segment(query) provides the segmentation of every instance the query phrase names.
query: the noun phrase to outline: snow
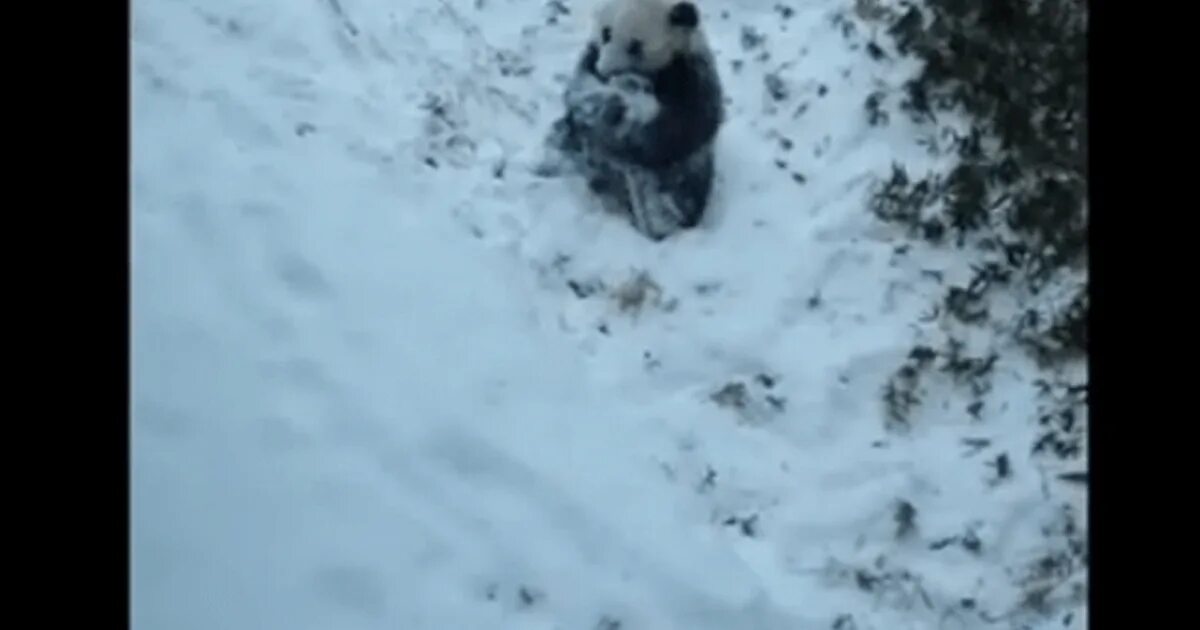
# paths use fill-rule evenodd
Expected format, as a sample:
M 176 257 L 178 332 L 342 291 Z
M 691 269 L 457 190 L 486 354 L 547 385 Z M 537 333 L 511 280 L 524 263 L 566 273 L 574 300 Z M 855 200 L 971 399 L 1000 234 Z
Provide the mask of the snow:
M 541 139 L 558 113 L 558 78 L 574 64 L 586 25 L 538 0 L 393 1 L 139 0 L 133 4 L 133 239 L 132 610 L 134 627 L 150 629 L 599 628 L 976 628 L 989 624 L 954 608 L 966 596 L 999 616 L 1020 598 L 1008 571 L 1039 550 L 1041 527 L 1057 518 L 1057 503 L 1029 453 L 1034 409 L 1023 388 L 1033 378 L 1013 353 L 995 384 L 985 424 L 971 424 L 960 408 L 931 408 L 902 436 L 887 432 L 879 392 L 923 332 L 913 325 L 940 289 L 919 270 L 968 273 L 949 251 L 897 257 L 905 237 L 877 223 L 865 206 L 869 185 L 898 161 L 920 171 L 936 164 L 912 142 L 917 130 L 899 114 L 885 127 L 868 126 L 861 104 L 880 85 L 899 85 L 912 66 L 872 62 L 831 24 L 850 2 L 737 0 L 701 4 L 732 105 L 718 147 L 718 183 L 712 213 L 701 228 L 655 244 L 588 202 L 578 182 L 532 175 Z M 840 567 L 883 569 L 881 563 L 916 574 L 925 596 L 866 593 Z M 980 455 L 964 456 L 963 437 L 986 438 L 1012 458 L 1013 478 L 990 485 Z M 983 555 L 928 549 L 929 541 L 959 535 L 976 522 Z M 896 541 L 898 501 L 915 506 L 918 540 Z M 642 271 L 651 282 L 643 301 L 613 297 Z M 789 94 L 773 103 L 763 76 L 777 70 Z M 743 24 L 768 36 L 760 49 L 742 50 Z M 743 409 L 715 404 L 712 395 L 734 382 L 727 392 Z M 795 9 L 785 21 L 774 5 Z

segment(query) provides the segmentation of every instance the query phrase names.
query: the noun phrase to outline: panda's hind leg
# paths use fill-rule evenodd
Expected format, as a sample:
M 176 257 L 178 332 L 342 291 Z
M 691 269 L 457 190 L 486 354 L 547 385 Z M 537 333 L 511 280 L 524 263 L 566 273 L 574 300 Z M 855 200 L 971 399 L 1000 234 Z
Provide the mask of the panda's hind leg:
M 638 167 L 630 167 L 623 173 L 629 192 L 632 222 L 636 229 L 653 240 L 661 240 L 679 231 L 695 227 L 701 223 L 707 208 L 713 184 L 713 163 L 710 155 L 700 154 L 687 163 L 664 173 Z
M 679 210 L 681 228 L 693 228 L 701 222 L 709 204 L 714 180 L 714 161 L 710 151 L 699 154 L 671 180 L 669 188 Z
M 631 214 L 631 203 L 630 192 L 625 180 L 621 173 L 611 168 L 606 168 L 602 165 L 595 165 L 587 172 L 587 180 L 589 189 L 596 197 L 605 211 L 609 213 L 621 216 L 627 216 Z
M 674 195 L 668 190 L 664 190 L 659 177 L 651 171 L 639 168 L 630 168 L 624 173 L 630 199 L 630 214 L 632 223 L 635 229 L 652 240 L 659 241 L 682 229 L 685 217 Z

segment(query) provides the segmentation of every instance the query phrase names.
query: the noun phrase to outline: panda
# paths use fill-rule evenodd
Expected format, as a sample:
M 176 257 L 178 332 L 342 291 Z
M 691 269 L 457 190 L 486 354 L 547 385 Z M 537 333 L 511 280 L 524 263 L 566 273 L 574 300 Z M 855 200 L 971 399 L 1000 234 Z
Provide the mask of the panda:
M 592 35 L 563 93 L 566 114 L 554 124 L 548 142 L 585 181 L 606 209 L 628 216 L 637 230 L 655 242 L 700 223 L 709 202 L 715 176 L 713 146 L 724 117 L 722 88 L 714 59 L 701 26 L 700 12 L 693 2 L 666 0 L 601 0 L 594 13 Z

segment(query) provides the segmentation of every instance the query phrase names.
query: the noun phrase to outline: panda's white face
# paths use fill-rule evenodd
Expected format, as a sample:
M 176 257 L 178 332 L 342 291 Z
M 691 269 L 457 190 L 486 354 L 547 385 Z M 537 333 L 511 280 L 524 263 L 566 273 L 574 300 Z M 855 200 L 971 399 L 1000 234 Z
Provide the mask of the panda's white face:
M 698 27 L 698 14 L 692 2 L 668 0 L 603 0 L 595 13 L 593 41 L 599 52 L 596 68 L 598 74 L 605 77 L 626 72 L 633 72 L 649 75 L 669 65 L 677 54 L 690 52 L 703 44 Z

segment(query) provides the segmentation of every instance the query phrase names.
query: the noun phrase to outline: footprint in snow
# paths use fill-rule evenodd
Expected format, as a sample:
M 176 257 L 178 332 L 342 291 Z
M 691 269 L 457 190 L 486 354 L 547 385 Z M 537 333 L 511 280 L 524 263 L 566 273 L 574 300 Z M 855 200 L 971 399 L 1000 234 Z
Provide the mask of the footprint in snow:
M 315 360 L 303 358 L 293 358 L 275 364 L 273 368 L 284 380 L 300 389 L 311 392 L 322 391 L 328 392 L 336 389 L 336 385 L 330 380 L 321 364 Z
M 293 420 L 283 416 L 270 415 L 259 418 L 258 422 L 260 443 L 266 448 L 274 452 L 287 452 L 299 449 L 309 442 L 306 432 Z
M 276 264 L 276 273 L 288 291 L 299 298 L 312 299 L 326 298 L 332 291 L 330 284 L 317 266 L 299 255 L 290 254 L 282 257 Z
M 386 610 L 386 593 L 383 581 L 378 572 L 368 566 L 328 566 L 317 571 L 314 577 L 314 586 L 320 596 L 340 607 L 372 617 L 381 617 Z

